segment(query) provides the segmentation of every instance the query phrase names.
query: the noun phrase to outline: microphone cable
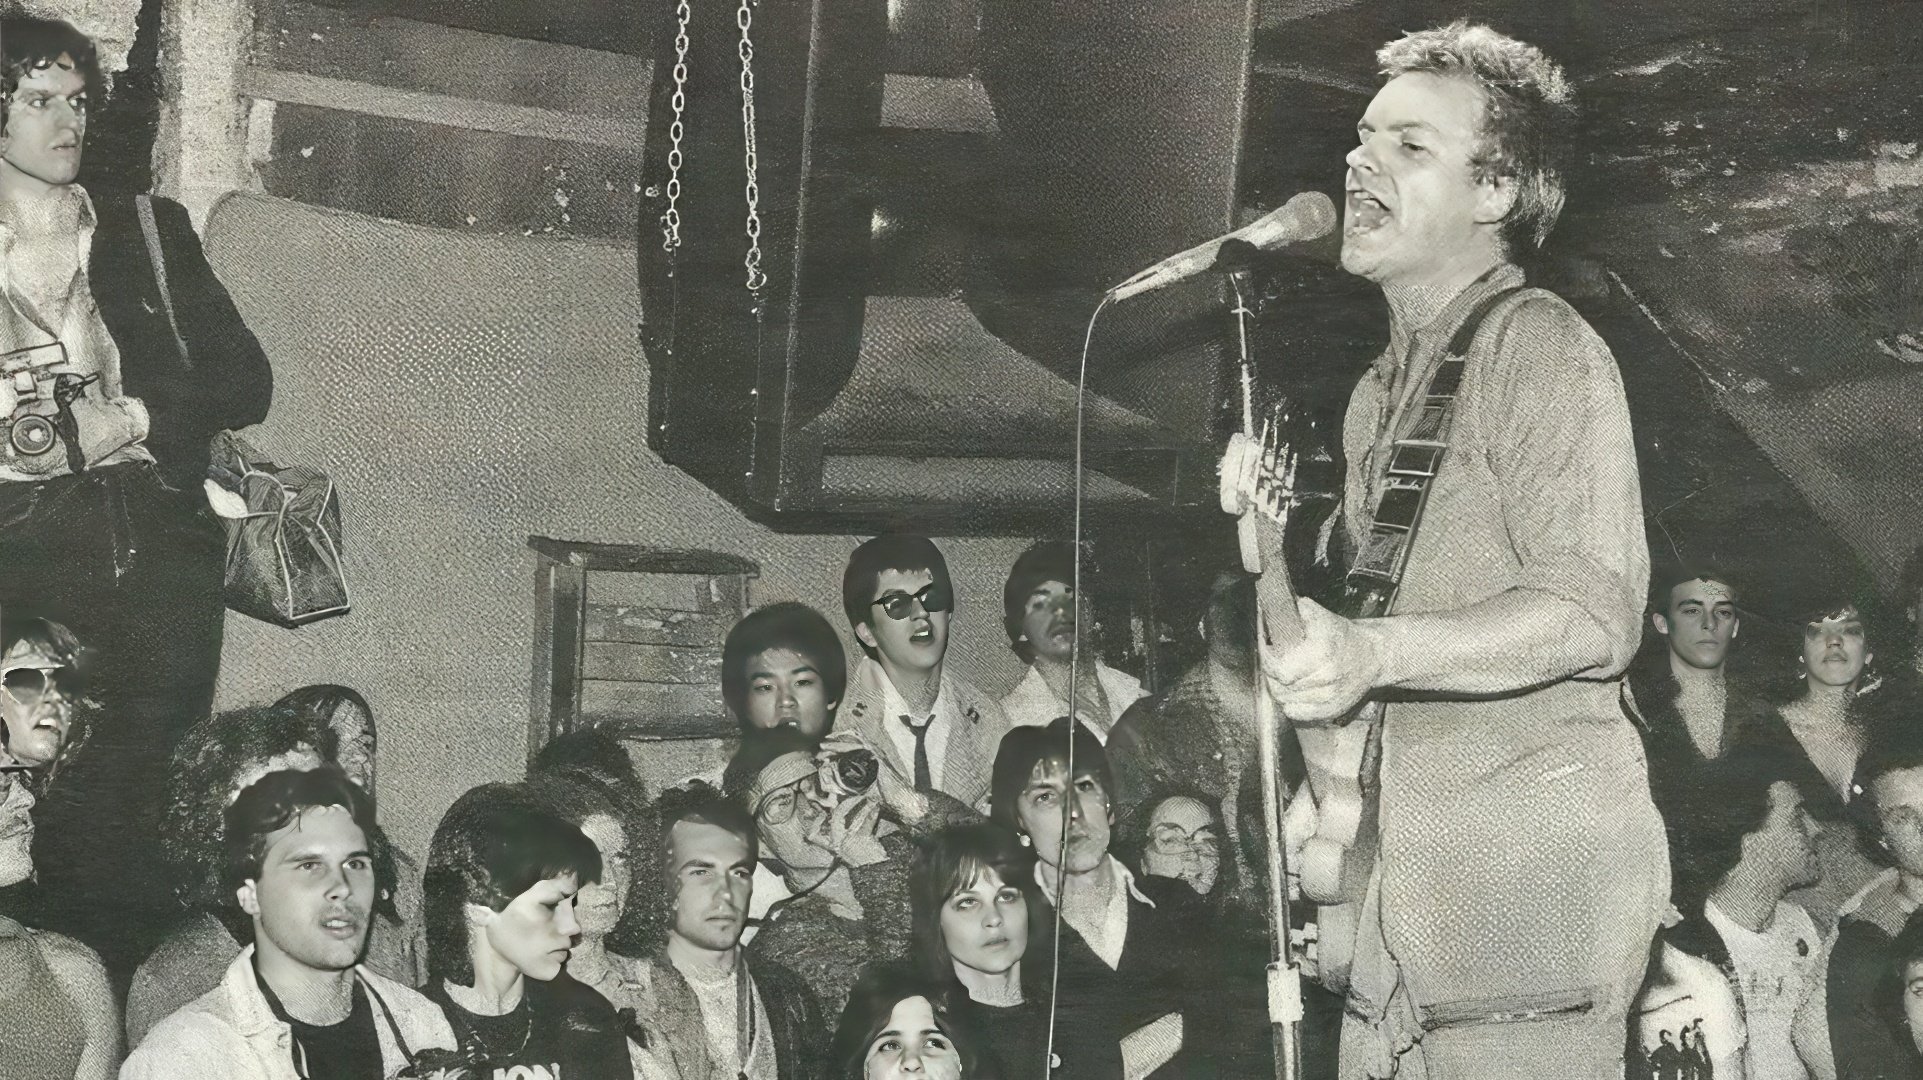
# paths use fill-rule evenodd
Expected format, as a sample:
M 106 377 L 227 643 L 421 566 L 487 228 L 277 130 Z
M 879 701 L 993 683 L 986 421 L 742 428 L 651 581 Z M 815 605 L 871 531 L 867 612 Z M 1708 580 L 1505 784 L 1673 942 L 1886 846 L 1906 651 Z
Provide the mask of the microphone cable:
M 1071 645 L 1067 740 L 1061 827 L 1055 871 L 1055 900 L 1052 920 L 1049 1013 L 1043 1075 L 1052 1075 L 1057 1027 L 1061 942 L 1070 828 L 1075 804 L 1075 739 L 1079 698 L 1079 676 L 1083 644 L 1081 601 L 1084 513 L 1085 422 L 1088 366 L 1094 330 L 1101 315 L 1113 300 L 1113 291 L 1105 293 L 1089 317 L 1077 371 L 1072 475 L 1073 491 L 1072 561 L 1070 594 L 1075 604 L 1075 632 Z M 1104 791 L 1104 802 L 1112 801 L 1113 793 Z

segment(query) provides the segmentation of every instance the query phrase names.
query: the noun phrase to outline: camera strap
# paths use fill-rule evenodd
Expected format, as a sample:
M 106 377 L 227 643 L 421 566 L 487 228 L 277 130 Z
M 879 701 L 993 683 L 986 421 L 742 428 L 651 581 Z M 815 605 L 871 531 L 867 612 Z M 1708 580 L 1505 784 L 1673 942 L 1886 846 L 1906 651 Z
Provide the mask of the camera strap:
M 760 927 L 770 926 L 787 907 L 818 890 L 831 877 L 846 865 L 837 855 L 825 873 L 812 884 L 772 903 L 759 920 L 752 920 Z
M 193 366 L 193 359 L 182 337 L 169 285 L 164 257 L 150 195 L 142 194 L 135 197 L 137 211 L 163 309 L 181 360 L 190 370 Z

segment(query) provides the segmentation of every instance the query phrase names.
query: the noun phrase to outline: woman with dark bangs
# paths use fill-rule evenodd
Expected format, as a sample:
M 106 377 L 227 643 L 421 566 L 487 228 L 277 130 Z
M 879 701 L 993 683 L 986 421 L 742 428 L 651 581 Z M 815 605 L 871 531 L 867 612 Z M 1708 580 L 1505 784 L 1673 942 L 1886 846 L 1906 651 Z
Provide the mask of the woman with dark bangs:
M 838 1024 L 830 1054 L 836 1080 L 1004 1080 L 991 1059 L 983 1055 L 981 1041 L 956 1006 L 960 991 L 953 983 L 927 979 L 905 966 L 890 965 L 867 968 L 858 978 Z
M 1855 603 L 1842 602 L 1806 612 L 1800 621 L 1801 645 L 1796 667 L 1797 688 L 1739 739 L 1742 748 L 1765 751 L 1795 764 L 1794 781 L 1818 825 L 1817 848 L 1823 876 L 1816 885 L 1792 893 L 1790 898 L 1809 912 L 1825 935 L 1834 928 L 1839 907 L 1874 877 L 1879 869 L 1860 852 L 1848 808 L 1854 797 L 1853 777 L 1885 699 L 1882 677 L 1876 672 L 1872 623 Z
M 488 784 L 466 792 L 447 812 L 433 836 L 424 885 L 430 983 L 425 993 L 443 1007 L 469 1064 L 486 1063 L 482 1075 L 549 1076 L 585 1080 L 629 1080 L 633 1075 L 621 1021 L 607 1000 L 573 980 L 559 980 L 580 927 L 573 906 L 580 887 L 600 881 L 602 866 L 596 846 L 579 829 L 543 809 L 532 794 L 516 785 Z
M 938 984 L 958 982 L 965 993 L 968 1017 L 1006 1080 L 1119 1076 L 1123 1072 L 1118 1033 L 1085 1023 L 1058 1026 L 1053 1057 L 1048 1046 L 1049 998 L 1024 992 L 1023 960 L 1032 951 L 1044 971 L 1049 961 L 1045 947 L 1048 937 L 1045 906 L 1035 902 L 1034 855 L 1006 827 L 993 823 L 951 825 L 918 846 L 910 876 L 914 954 L 922 974 Z

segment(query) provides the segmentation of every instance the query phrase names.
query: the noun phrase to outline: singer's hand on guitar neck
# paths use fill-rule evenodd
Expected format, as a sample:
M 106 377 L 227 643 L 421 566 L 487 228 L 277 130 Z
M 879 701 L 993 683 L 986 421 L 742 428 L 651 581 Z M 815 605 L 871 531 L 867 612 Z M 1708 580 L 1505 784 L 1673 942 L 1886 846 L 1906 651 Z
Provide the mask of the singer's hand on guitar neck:
M 1302 624 L 1302 638 L 1289 647 L 1278 647 L 1263 641 L 1259 649 L 1262 672 L 1270 696 L 1290 720 L 1305 723 L 1327 723 L 1350 713 L 1370 691 L 1384 684 L 1386 653 L 1382 635 L 1367 623 L 1339 617 L 1311 599 L 1297 598 L 1296 605 Z

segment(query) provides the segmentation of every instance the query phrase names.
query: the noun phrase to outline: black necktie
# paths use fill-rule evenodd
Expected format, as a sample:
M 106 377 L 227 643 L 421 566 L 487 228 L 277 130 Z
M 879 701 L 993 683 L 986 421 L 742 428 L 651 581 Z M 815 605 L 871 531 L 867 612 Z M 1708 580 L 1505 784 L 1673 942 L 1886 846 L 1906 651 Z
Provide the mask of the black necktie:
M 917 791 L 926 794 L 933 791 L 932 774 L 927 747 L 927 735 L 933 719 L 918 725 L 913 717 L 903 715 L 898 718 L 913 734 L 915 740 L 914 763 L 914 782 Z

